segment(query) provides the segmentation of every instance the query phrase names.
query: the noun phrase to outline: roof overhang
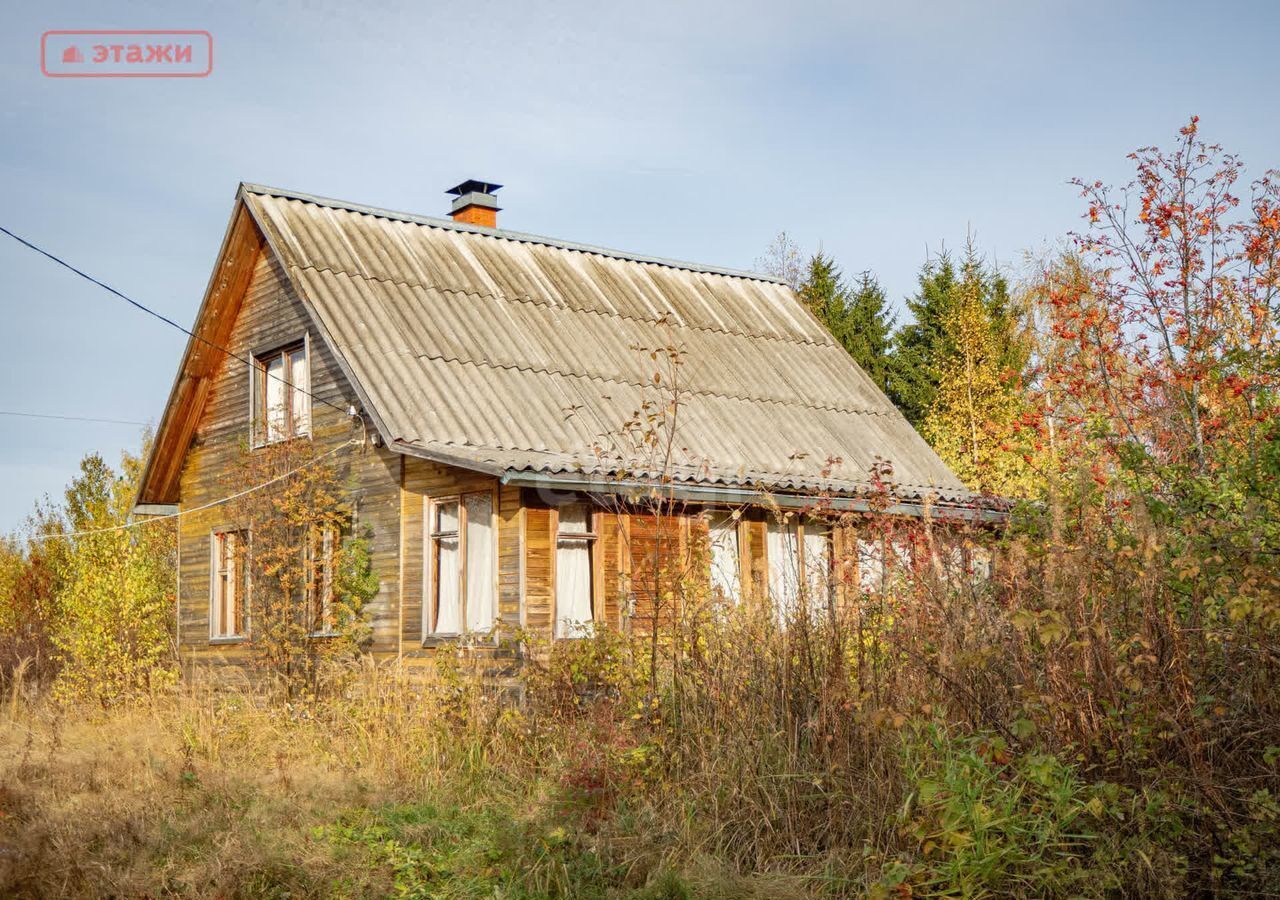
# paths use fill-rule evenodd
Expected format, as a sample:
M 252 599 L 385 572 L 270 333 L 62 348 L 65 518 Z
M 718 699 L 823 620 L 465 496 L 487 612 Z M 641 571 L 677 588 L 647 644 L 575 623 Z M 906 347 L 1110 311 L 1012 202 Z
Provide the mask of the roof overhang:
M 554 475 L 509 469 L 500 477 L 501 483 L 547 492 L 550 503 L 560 499 L 555 495 L 581 493 L 620 496 L 633 501 L 664 499 L 712 505 L 746 505 L 811 510 L 822 509 L 843 512 L 878 513 L 992 524 L 1006 523 L 1009 518 L 1009 502 L 995 498 L 975 497 L 968 503 L 934 501 L 927 497 L 918 498 L 823 495 L 777 492 L 766 489 L 690 483 L 610 479 L 602 476 L 578 475 Z
M 226 343 L 258 257 L 266 244 L 239 193 L 180 364 L 141 476 L 136 503 L 141 506 L 177 503 L 182 466 L 196 426 L 224 353 L 220 348 Z

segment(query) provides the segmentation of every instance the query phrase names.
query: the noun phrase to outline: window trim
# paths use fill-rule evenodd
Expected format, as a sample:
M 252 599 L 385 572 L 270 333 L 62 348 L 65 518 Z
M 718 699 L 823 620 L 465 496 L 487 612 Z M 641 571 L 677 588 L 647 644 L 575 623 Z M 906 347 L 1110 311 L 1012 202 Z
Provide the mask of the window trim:
M 749 546 L 749 535 L 746 530 L 746 511 L 736 507 L 721 507 L 707 506 L 701 511 L 700 516 L 705 523 L 705 539 L 707 543 L 708 584 L 713 591 L 715 587 L 713 582 L 714 564 L 711 536 L 711 527 L 715 518 L 722 517 L 729 519 L 733 527 L 732 531 L 735 544 L 737 595 L 733 600 L 735 605 L 741 605 L 746 599 L 750 572 L 745 548 Z
M 812 614 L 813 606 L 807 595 L 809 582 L 807 570 L 808 566 L 804 527 L 807 520 L 823 524 L 827 531 L 827 572 L 828 584 L 826 610 L 838 601 L 836 570 L 836 544 L 838 523 L 832 520 L 797 513 L 794 518 L 780 518 L 776 515 L 765 519 L 766 534 L 762 549 L 765 562 L 765 588 L 770 604 L 777 600 L 772 596 L 773 574 L 773 562 L 769 557 L 768 529 L 773 523 L 786 527 L 794 523 L 798 570 L 797 601 Z
M 250 377 L 249 406 L 251 430 L 251 446 L 256 449 L 290 440 L 311 437 L 313 433 L 314 403 L 308 404 L 305 428 L 298 430 L 294 421 L 293 408 L 294 396 L 297 391 L 310 395 L 312 384 L 312 344 L 308 330 L 301 338 L 250 355 Z M 294 385 L 291 380 L 286 382 L 290 389 L 286 391 L 288 409 L 286 435 L 271 439 L 266 398 L 268 379 L 266 372 L 268 364 L 276 358 L 285 356 L 285 372 L 291 374 L 291 367 L 288 363 L 288 355 L 299 350 L 303 353 L 306 385 Z
M 250 529 L 222 526 L 210 530 L 210 556 L 208 622 L 209 643 L 214 644 L 233 644 L 248 641 L 251 631 L 251 591 L 250 564 L 252 549 L 252 538 Z M 239 561 L 242 571 L 235 576 L 241 591 L 239 606 L 240 631 L 236 633 L 218 633 L 215 629 L 215 624 L 218 620 L 215 611 L 221 599 L 221 580 L 220 551 L 227 537 L 234 537 L 244 542 L 243 558 Z M 239 549 L 233 549 L 232 553 L 239 553 Z
M 304 549 L 304 571 L 307 579 L 304 587 L 306 606 L 312 616 L 312 626 L 319 624 L 325 627 L 317 629 L 313 627 L 308 632 L 308 636 L 314 638 L 340 637 L 335 616 L 335 575 L 334 562 L 341 538 L 339 530 L 336 526 L 327 525 L 320 528 L 320 538 L 322 561 L 320 565 L 320 589 L 318 597 L 312 584 L 312 572 L 315 562 L 313 541 L 309 539 Z
M 496 638 L 497 626 L 481 631 L 470 631 L 467 626 L 468 573 L 467 568 L 467 515 L 465 499 L 470 496 L 488 495 L 491 501 L 490 524 L 493 546 L 493 593 L 496 613 L 495 622 L 501 615 L 498 489 L 494 486 L 486 489 L 459 492 L 438 496 L 424 496 L 423 545 L 423 583 L 421 639 L 424 646 L 444 641 L 452 641 L 471 637 Z M 438 617 L 438 577 L 435 542 L 444 533 L 436 532 L 438 506 L 457 503 L 458 515 L 457 531 L 459 576 L 458 583 L 460 632 L 437 632 L 434 627 Z
M 582 506 L 587 514 L 587 532 L 560 532 L 560 505 L 550 509 L 549 524 L 552 537 L 551 546 L 552 556 L 550 594 L 551 618 L 551 640 L 579 640 L 589 635 L 559 635 L 558 630 L 559 617 L 558 600 L 559 568 L 559 546 L 562 535 L 572 540 L 581 540 L 586 544 L 589 556 L 588 567 L 590 582 L 588 593 L 591 609 L 591 621 L 593 625 L 603 621 L 601 554 L 598 549 L 602 522 L 601 512 L 592 504 L 584 499 L 563 504 L 563 506 Z

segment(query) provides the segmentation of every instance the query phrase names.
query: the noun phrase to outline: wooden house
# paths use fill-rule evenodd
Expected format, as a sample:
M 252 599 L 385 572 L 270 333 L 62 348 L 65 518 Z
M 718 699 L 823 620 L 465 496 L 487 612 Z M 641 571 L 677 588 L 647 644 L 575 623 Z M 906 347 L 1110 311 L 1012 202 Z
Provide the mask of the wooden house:
M 469 181 L 456 188 L 452 219 L 429 218 L 243 183 L 143 475 L 138 513 L 179 512 L 179 637 L 182 660 L 236 660 L 253 628 L 231 566 L 237 542 L 253 538 L 225 521 L 225 471 L 239 455 L 282 441 L 304 441 L 333 453 L 349 484 L 351 509 L 369 538 L 380 590 L 370 604 L 372 652 L 382 657 L 425 658 L 443 641 L 488 640 L 496 627 L 568 639 L 600 622 L 623 623 L 645 602 L 633 576 L 663 539 L 713 541 L 711 577 L 729 592 L 796 596 L 798 583 L 829 560 L 836 536 L 821 516 L 779 518 L 777 509 L 802 509 L 822 494 L 834 508 L 865 509 L 876 467 L 892 466 L 894 513 L 969 505 L 970 494 L 786 285 L 766 276 L 627 253 L 496 228 L 495 185 Z M 638 430 L 655 421 L 665 430 L 666 389 L 678 400 L 678 423 L 658 462 Z M 655 517 L 637 497 L 656 485 L 683 505 L 672 526 Z

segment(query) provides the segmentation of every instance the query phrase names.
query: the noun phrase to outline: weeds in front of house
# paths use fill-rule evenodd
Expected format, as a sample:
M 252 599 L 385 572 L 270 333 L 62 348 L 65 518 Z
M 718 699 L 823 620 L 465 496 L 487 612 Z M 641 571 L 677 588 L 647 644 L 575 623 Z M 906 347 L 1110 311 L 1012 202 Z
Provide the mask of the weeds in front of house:
M 12 895 L 535 897 L 1173 896 L 1271 890 L 1280 876 L 1280 744 L 1270 583 L 1260 571 L 1248 587 L 1257 615 L 1210 616 L 1220 592 L 1189 602 L 1201 581 L 1161 555 L 1182 552 L 1157 520 L 1139 517 L 1129 533 L 1083 523 L 1073 545 L 1042 553 L 1016 530 L 996 549 L 996 576 L 982 581 L 933 534 L 892 523 L 885 539 L 914 547 L 912 568 L 820 615 L 801 613 L 784 622 L 765 604 L 724 605 L 692 589 L 680 595 L 663 635 L 611 632 L 546 646 L 525 640 L 526 665 L 508 684 L 484 679 L 464 648 L 417 675 L 365 659 L 340 674 L 343 687 L 294 704 L 280 691 L 257 694 L 220 689 L 199 678 L 110 706 L 32 695 L 13 678 L 0 725 L 0 888 Z

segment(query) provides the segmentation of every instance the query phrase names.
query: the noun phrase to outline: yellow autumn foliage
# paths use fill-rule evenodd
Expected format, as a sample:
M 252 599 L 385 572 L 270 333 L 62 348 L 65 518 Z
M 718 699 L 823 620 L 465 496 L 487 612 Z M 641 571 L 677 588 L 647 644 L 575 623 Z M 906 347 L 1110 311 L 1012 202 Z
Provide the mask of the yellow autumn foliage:
M 992 324 L 975 281 L 967 278 L 957 285 L 958 296 L 944 323 L 955 347 L 939 364 L 939 382 L 936 400 L 921 430 L 940 456 L 965 484 L 978 492 L 1014 497 L 1027 495 L 1034 486 L 1033 473 L 1018 448 L 1022 402 L 1018 375 L 1002 369 Z

